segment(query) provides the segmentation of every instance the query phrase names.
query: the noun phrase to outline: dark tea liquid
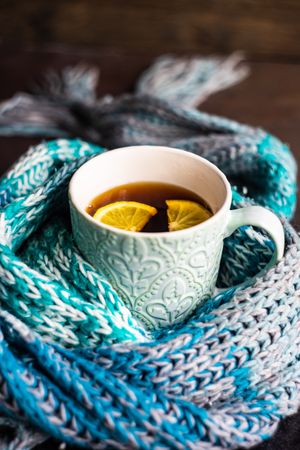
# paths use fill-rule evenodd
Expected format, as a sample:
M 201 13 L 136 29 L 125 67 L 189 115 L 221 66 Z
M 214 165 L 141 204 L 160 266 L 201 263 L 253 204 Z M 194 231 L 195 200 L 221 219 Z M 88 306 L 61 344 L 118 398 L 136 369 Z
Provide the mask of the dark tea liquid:
M 99 195 L 93 199 L 87 207 L 86 210 L 92 217 L 97 210 L 97 209 L 111 203 L 119 201 L 134 201 L 144 203 L 153 206 L 159 211 L 148 223 L 142 230 L 144 232 L 164 232 L 168 231 L 167 209 L 166 200 L 187 200 L 194 201 L 206 208 L 211 215 L 213 214 L 211 209 L 207 203 L 199 196 L 190 190 L 171 184 L 155 182 L 136 182 L 115 187 Z

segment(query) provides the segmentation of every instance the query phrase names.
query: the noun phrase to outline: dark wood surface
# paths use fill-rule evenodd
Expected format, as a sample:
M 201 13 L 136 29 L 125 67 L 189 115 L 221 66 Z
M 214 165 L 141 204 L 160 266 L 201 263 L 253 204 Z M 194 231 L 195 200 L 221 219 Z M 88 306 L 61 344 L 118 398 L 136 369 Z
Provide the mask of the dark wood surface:
M 256 126 L 261 126 L 273 133 L 290 145 L 299 164 L 300 162 L 300 65 L 256 62 L 251 62 L 251 76 L 245 81 L 239 85 L 215 95 L 205 102 L 201 107 L 204 111 L 229 117 Z M 139 73 L 147 67 L 155 55 L 155 51 L 145 53 L 123 52 L 111 49 L 95 52 L 58 50 L 52 51 L 14 51 L 2 49 L 0 51 L 0 99 L 6 99 L 17 91 L 24 90 L 35 80 L 39 79 L 47 68 L 59 69 L 67 65 L 74 64 L 80 62 L 96 65 L 101 68 L 101 82 L 99 86 L 99 96 L 105 93 L 118 94 L 131 90 Z M 299 416 L 295 416 L 284 421 L 275 437 L 255 449 L 257 450 L 295 450 L 300 449 L 300 443 Z M 0 174 L 4 172 L 15 159 L 27 149 L 30 144 L 37 143 L 40 139 L 22 138 L 0 138 Z M 58 450 L 58 444 L 52 442 L 47 444 L 43 444 L 36 450 Z M 294 221 L 296 225 L 300 225 L 300 210 L 298 209 Z
M 0 39 L 6 45 L 37 45 L 41 46 L 60 43 L 66 45 L 104 48 L 109 46 L 138 51 L 174 51 L 207 53 L 216 52 L 227 53 L 237 49 L 243 49 L 253 56 L 271 60 L 300 60 L 300 0 L 115 0 L 0 0 Z

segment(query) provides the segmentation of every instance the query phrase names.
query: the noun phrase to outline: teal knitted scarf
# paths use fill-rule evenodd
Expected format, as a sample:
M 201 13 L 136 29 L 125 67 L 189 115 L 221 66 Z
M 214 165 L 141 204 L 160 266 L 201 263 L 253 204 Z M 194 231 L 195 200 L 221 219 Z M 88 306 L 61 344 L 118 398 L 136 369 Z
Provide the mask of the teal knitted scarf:
M 135 93 L 117 98 L 95 96 L 96 74 L 94 69 L 68 68 L 60 76 L 53 74 L 48 77 L 47 86 L 34 95 L 19 94 L 0 105 L 0 135 L 29 135 L 57 138 L 30 148 L 0 180 L 0 384 L 0 448 L 14 450 L 29 449 L 51 436 L 63 442 L 93 449 L 201 449 L 249 447 L 271 436 L 281 418 L 296 411 L 300 403 L 300 327 L 300 239 L 288 221 L 292 217 L 296 201 L 296 166 L 288 147 L 265 131 L 195 110 L 192 106 L 213 92 L 231 85 L 245 76 L 246 70 L 234 56 L 226 60 L 215 58 L 182 59 L 167 57 L 159 59 L 140 79 Z M 274 249 L 269 237 L 251 227 L 243 227 L 226 240 L 218 282 L 224 290 L 201 306 L 188 321 L 175 328 L 149 334 L 134 317 L 106 279 L 84 259 L 74 244 L 70 230 L 66 191 L 69 179 L 76 169 L 91 157 L 112 148 L 137 144 L 160 144 L 184 149 L 205 157 L 220 167 L 233 185 L 233 207 L 254 203 L 267 206 L 280 216 L 285 227 L 286 243 L 285 256 L 276 266 L 256 277 L 270 259 Z M 14 437 L 1 433 L 1 425 L 14 430 Z

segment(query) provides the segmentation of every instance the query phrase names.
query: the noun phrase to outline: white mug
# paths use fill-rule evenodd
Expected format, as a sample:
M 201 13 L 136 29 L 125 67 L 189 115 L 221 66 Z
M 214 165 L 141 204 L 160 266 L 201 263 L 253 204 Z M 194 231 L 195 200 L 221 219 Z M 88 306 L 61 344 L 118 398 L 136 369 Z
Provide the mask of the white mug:
M 230 184 L 224 174 L 214 165 L 205 159 L 189 152 L 172 148 L 155 146 L 133 146 L 114 150 L 100 154 L 81 166 L 73 176 L 69 188 L 69 196 L 73 233 L 76 244 L 89 262 L 108 279 L 135 316 L 139 319 L 150 329 L 162 328 L 181 321 L 188 317 L 200 304 L 213 295 L 215 288 L 223 247 L 223 240 L 239 227 L 245 225 L 251 225 L 263 228 L 274 241 L 276 249 L 275 261 L 283 257 L 284 247 L 284 231 L 280 221 L 271 211 L 259 206 L 252 206 L 230 211 L 232 197 Z M 214 213 L 212 217 L 200 224 L 180 231 L 151 233 L 125 231 L 98 222 L 86 212 L 86 207 L 96 196 L 116 186 L 134 182 L 148 182 L 170 183 L 185 188 L 196 193 L 208 203 Z

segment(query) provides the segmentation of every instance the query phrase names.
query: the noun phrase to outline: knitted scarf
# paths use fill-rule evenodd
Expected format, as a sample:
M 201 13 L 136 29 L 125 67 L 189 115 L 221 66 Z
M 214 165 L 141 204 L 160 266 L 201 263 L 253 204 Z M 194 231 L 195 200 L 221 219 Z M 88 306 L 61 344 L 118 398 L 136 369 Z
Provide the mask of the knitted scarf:
M 51 436 L 63 442 L 91 449 L 231 449 L 251 446 L 269 437 L 274 431 L 280 419 L 296 411 L 300 403 L 300 264 L 300 241 L 298 235 L 288 222 L 294 211 L 296 200 L 296 165 L 287 146 L 263 130 L 198 111 L 192 107 L 211 93 L 231 85 L 245 76 L 247 70 L 236 55 L 227 59 L 213 58 L 188 59 L 168 57 L 160 58 L 141 78 L 133 95 L 96 99 L 96 70 L 81 67 L 68 68 L 61 74 L 51 73 L 44 88 L 32 95 L 19 94 L 0 105 L 0 135 L 31 135 L 58 139 L 44 142 L 28 150 L 0 180 L 0 361 L 0 449 L 20 450 L 29 449 Z M 276 266 L 260 273 L 271 258 L 274 248 L 268 236 L 251 227 L 243 227 L 225 241 L 218 283 L 224 289 L 197 309 L 190 319 L 179 326 L 150 334 L 138 322 L 106 279 L 83 258 L 72 240 L 66 191 L 69 179 L 76 169 L 91 157 L 108 149 L 137 144 L 168 145 L 196 153 L 215 163 L 227 175 L 233 187 L 233 208 L 253 203 L 267 206 L 280 216 L 284 225 L 286 242 L 285 256 Z M 1 432 L 1 427 L 13 429 L 13 435 Z

